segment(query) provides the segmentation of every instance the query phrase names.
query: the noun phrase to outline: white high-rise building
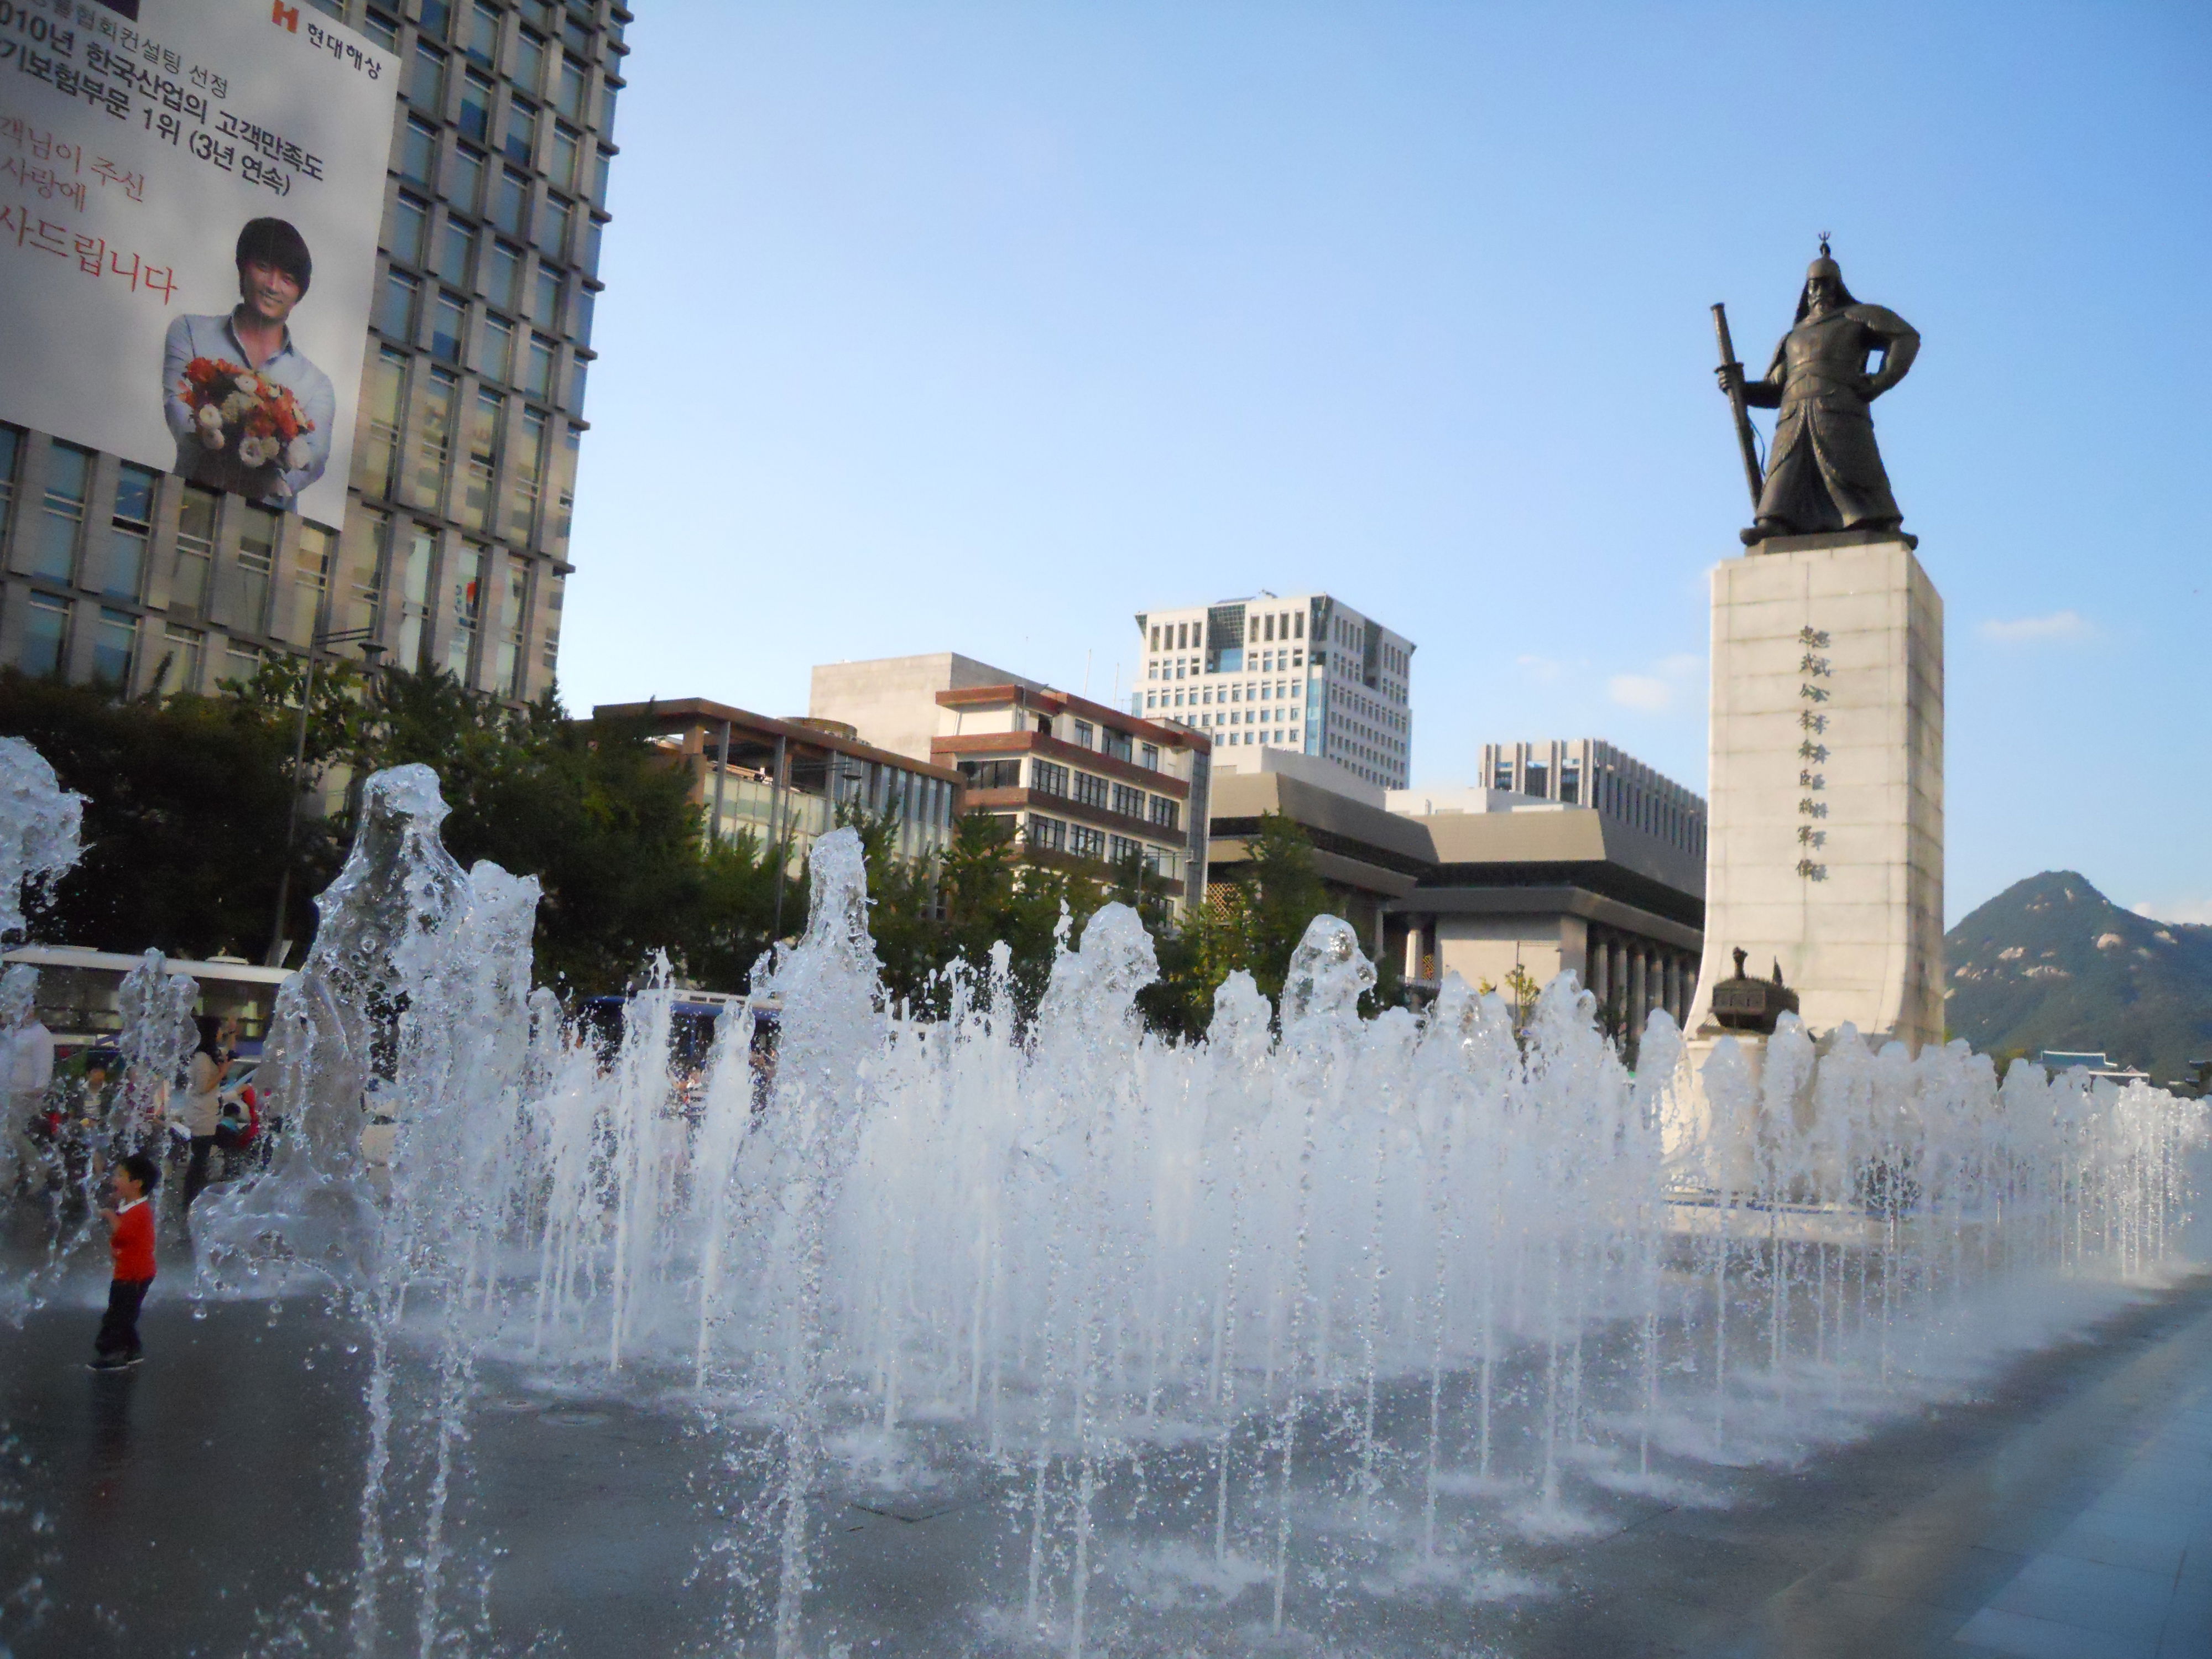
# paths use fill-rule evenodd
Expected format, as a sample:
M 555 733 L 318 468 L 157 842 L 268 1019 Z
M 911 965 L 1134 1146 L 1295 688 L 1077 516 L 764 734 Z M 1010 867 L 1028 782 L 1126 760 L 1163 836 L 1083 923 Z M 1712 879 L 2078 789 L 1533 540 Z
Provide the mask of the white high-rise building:
M 1133 714 L 1200 727 L 1212 736 L 1217 769 L 1256 769 L 1261 750 L 1280 748 L 1334 762 L 1383 790 L 1407 787 L 1411 732 L 1409 683 L 1413 642 L 1325 593 L 1279 596 L 1264 592 L 1255 597 L 1138 614 L 1142 665 L 1131 706 Z

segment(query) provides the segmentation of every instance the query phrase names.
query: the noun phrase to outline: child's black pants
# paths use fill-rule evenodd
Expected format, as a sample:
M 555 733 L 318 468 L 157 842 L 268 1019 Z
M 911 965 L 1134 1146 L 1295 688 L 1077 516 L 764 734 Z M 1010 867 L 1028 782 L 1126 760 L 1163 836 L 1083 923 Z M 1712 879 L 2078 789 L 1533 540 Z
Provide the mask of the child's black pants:
M 108 1305 L 95 1340 L 95 1353 L 101 1358 L 136 1358 L 143 1350 L 137 1327 L 140 1308 L 153 1280 L 127 1280 L 112 1279 Z

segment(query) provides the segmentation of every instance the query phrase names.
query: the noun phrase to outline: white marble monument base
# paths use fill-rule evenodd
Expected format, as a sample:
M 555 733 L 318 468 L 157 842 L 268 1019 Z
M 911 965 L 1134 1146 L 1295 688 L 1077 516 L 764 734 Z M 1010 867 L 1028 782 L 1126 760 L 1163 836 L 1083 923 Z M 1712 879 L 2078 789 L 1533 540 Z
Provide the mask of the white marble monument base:
M 1746 950 L 1747 973 L 1765 978 L 1778 961 L 1816 1036 L 1850 1021 L 1863 1033 L 1919 1046 L 1942 1039 L 1942 614 L 1941 599 L 1904 538 L 1844 536 L 1778 538 L 1713 572 L 1709 836 L 1704 962 L 1687 1030 L 1706 1036 L 1714 986 L 1734 973 L 1733 948 Z

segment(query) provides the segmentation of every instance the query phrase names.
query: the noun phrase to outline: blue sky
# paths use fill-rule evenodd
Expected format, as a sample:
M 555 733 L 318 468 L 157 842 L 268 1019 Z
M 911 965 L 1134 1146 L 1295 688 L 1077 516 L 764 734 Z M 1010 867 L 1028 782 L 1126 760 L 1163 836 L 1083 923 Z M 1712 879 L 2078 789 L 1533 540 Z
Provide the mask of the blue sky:
M 1324 588 L 1414 638 L 1414 779 L 1467 781 L 1483 741 L 1596 735 L 1702 788 L 1707 574 L 1747 516 L 1706 307 L 1727 301 L 1741 356 L 1763 366 L 1824 228 L 1858 297 L 1893 306 L 1923 333 L 1920 362 L 1876 415 L 1894 487 L 1948 611 L 1948 906 L 1953 917 L 2039 869 L 2077 868 L 2115 899 L 2169 919 L 2212 921 L 2211 603 L 2212 10 L 2198 4 L 1853 5 L 753 4 L 659 0 L 639 9 L 621 106 L 561 671 L 569 703 L 704 695 L 771 714 L 802 712 L 813 662 L 951 648 L 1097 696 L 1127 688 L 1138 610 L 1255 592 Z

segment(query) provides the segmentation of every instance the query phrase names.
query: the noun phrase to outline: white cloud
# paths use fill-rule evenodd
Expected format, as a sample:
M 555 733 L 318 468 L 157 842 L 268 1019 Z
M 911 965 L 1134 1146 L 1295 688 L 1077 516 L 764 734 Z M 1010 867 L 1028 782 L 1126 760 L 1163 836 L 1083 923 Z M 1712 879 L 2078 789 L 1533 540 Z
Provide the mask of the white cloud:
M 2084 639 L 2096 632 L 2090 622 L 2070 608 L 2043 616 L 2004 619 L 1986 619 L 1979 624 L 1979 633 L 1985 639 L 1999 643 L 2015 644 Z
M 1624 674 L 1612 677 L 1608 683 L 1608 692 L 1612 701 L 1620 706 L 1644 712 L 1662 712 L 1669 708 L 1674 701 L 1674 687 L 1665 679 L 1646 675 Z
M 1530 678 L 1540 684 L 1549 684 L 1559 683 L 1565 673 L 1569 665 L 1560 660 L 1534 654 L 1522 654 L 1516 659 L 1516 663 Z
M 1705 677 L 1705 659 L 1702 654 L 1685 653 L 1670 654 L 1657 660 L 1654 674 L 1619 674 L 1609 678 L 1607 689 L 1610 700 L 1617 705 L 1646 713 L 1663 712 L 1675 707 L 1680 691 L 1694 690 Z
M 2179 899 L 2160 903 L 2141 903 L 2132 907 L 2134 913 L 2150 920 L 2175 923 L 2212 925 L 2212 897 L 2190 899 Z

